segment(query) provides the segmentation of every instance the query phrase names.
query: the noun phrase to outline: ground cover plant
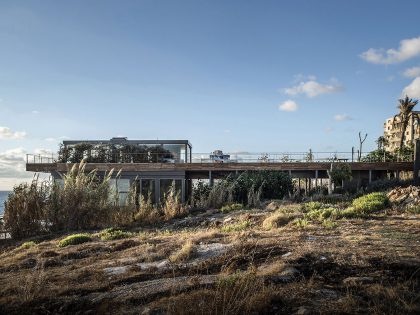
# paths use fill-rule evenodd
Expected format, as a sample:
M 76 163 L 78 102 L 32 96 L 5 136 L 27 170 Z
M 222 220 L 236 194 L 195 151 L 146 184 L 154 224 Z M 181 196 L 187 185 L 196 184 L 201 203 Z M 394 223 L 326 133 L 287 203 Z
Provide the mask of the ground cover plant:
M 92 238 L 90 234 L 82 233 L 78 233 L 80 234 L 76 234 L 70 235 L 59 241 L 58 244 L 59 247 L 64 247 L 72 245 L 76 245 L 92 241 Z

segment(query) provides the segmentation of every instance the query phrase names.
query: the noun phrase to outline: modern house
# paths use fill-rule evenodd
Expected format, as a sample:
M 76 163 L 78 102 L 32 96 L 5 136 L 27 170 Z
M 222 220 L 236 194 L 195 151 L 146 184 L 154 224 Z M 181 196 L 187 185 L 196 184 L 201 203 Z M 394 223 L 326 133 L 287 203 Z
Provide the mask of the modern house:
M 394 122 L 394 117 L 389 118 L 385 121 L 384 126 L 384 136 L 387 141 L 387 145 L 384 148 L 388 151 L 394 151 L 399 148 L 402 132 L 402 125 L 398 116 L 397 116 Z M 415 116 L 417 115 L 412 115 L 409 121 L 405 134 L 404 145 L 406 146 L 410 146 L 414 145 L 416 139 L 420 139 L 420 126 Z M 415 111 L 412 113 L 420 114 L 420 112 Z
M 92 164 L 98 172 L 99 177 L 114 169 L 114 176 L 120 170 L 120 175 L 111 179 L 110 183 L 120 195 L 120 200 L 124 200 L 131 187 L 134 187 L 138 198 L 140 194 L 145 198 L 151 197 L 153 203 L 159 203 L 173 184 L 183 203 L 186 195 L 185 170 L 171 170 L 159 171 L 149 170 L 145 167 L 137 169 L 126 166 L 130 164 L 145 163 L 171 164 L 178 163 L 192 163 L 192 144 L 187 140 L 130 140 L 120 137 L 107 140 L 78 140 L 64 141 L 60 148 L 58 157 L 54 162 L 57 166 L 55 170 L 51 170 L 51 174 L 55 181 L 59 183 L 63 181 L 63 175 L 69 168 L 69 164 L 80 163 L 83 159 L 91 168 Z

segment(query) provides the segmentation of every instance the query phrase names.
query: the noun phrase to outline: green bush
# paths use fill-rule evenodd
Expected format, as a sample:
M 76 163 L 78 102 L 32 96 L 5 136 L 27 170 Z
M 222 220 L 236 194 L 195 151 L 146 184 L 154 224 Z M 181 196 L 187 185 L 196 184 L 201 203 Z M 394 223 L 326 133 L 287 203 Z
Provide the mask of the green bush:
M 292 222 L 294 226 L 300 229 L 304 229 L 308 226 L 310 222 L 305 218 L 299 218 L 297 219 L 296 219 Z
M 353 200 L 352 205 L 353 209 L 357 211 L 364 214 L 368 214 L 385 209 L 388 206 L 389 202 L 388 198 L 385 193 L 378 192 L 374 192 L 376 193 L 371 193 L 360 197 Z
M 133 233 L 128 232 L 120 230 L 121 229 L 111 228 L 107 228 L 98 233 L 98 235 L 100 238 L 100 239 L 105 241 L 110 240 L 114 240 L 127 238 L 133 236 Z
M 354 207 L 349 207 L 343 210 L 338 213 L 337 218 L 345 218 L 349 219 L 360 218 L 367 218 L 367 214 L 361 211 L 356 210 Z
M 244 207 L 243 205 L 238 203 L 233 203 L 235 204 L 231 204 L 223 206 L 220 210 L 222 212 L 229 212 L 243 209 Z
M 91 235 L 89 234 L 82 233 L 80 234 L 76 234 L 68 236 L 60 241 L 59 240 L 58 246 L 61 247 L 65 247 L 71 245 L 75 245 L 84 243 L 92 241 Z

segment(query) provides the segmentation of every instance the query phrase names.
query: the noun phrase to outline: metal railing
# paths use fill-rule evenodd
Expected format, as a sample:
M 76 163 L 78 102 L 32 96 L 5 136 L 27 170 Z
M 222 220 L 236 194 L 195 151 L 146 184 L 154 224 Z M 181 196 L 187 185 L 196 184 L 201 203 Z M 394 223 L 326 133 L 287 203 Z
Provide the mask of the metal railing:
M 377 156 L 372 159 L 370 152 L 363 153 L 359 159 L 357 152 L 287 152 L 265 153 L 237 152 L 239 153 L 227 153 L 224 155 L 229 155 L 229 159 L 218 161 L 210 157 L 211 153 L 193 153 L 191 156 L 191 163 L 284 163 L 307 162 L 342 162 L 346 163 L 361 162 L 388 162 L 413 161 L 415 157 L 411 153 L 404 156 L 396 156 L 390 159 L 389 155 Z M 88 163 L 186 163 L 184 158 L 175 154 L 170 155 L 163 153 L 149 153 L 145 154 L 141 153 L 119 153 L 121 154 L 102 156 L 85 156 L 78 159 L 72 158 L 65 161 L 59 159 L 55 155 L 47 156 L 28 154 L 26 159 L 27 163 L 38 164 L 47 163 L 77 163 L 84 159 Z M 190 156 L 188 156 L 188 162 L 190 162 Z

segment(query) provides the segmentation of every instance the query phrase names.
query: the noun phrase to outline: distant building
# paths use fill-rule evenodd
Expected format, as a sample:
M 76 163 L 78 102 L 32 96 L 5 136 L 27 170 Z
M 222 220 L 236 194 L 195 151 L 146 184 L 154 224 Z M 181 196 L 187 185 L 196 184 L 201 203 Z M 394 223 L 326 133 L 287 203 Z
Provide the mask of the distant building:
M 384 126 L 384 136 L 387 141 L 385 148 L 388 151 L 394 151 L 399 148 L 400 142 L 401 141 L 402 125 L 398 116 L 397 116 L 394 122 L 394 117 L 389 118 L 385 121 Z M 405 132 L 404 145 L 406 146 L 410 146 L 414 145 L 415 140 L 420 139 L 420 129 L 417 120 L 412 115 L 409 122 Z M 417 112 L 412 112 L 415 113 L 420 114 L 418 110 Z

